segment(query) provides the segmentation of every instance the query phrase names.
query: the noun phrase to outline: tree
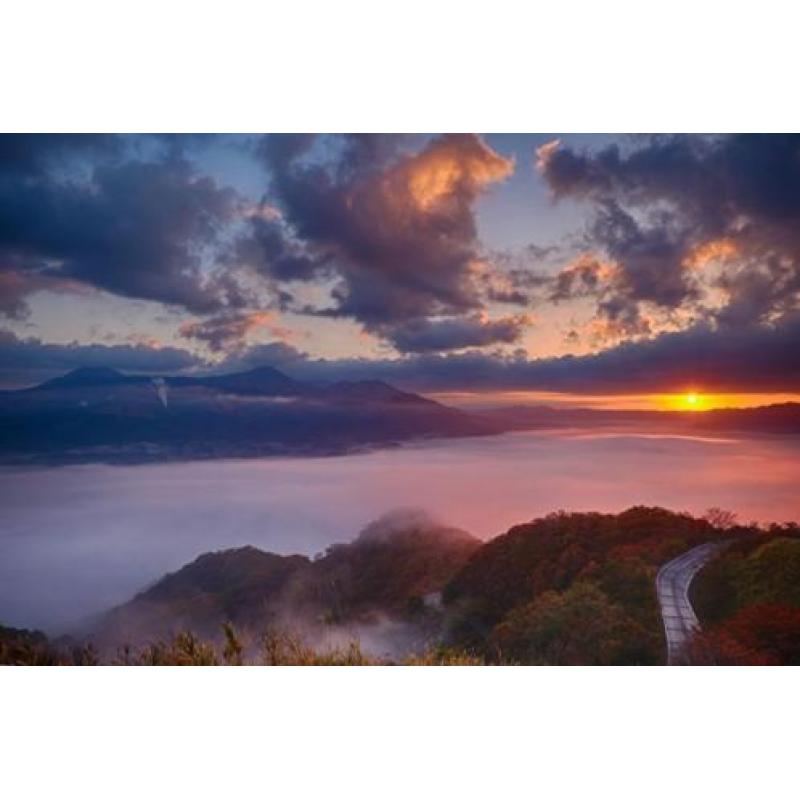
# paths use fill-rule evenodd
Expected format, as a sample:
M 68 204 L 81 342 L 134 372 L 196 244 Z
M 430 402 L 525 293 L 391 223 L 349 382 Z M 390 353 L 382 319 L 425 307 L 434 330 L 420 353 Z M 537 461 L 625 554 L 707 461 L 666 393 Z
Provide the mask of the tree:
M 648 632 L 628 615 L 622 607 L 613 603 L 599 587 L 589 581 L 579 581 L 564 592 L 547 591 L 533 601 L 515 609 L 492 631 L 491 642 L 501 657 L 530 664 L 577 665 L 597 665 L 653 663 L 656 657 L 648 645 L 649 641 Z
M 717 507 L 710 507 L 703 516 L 703 519 L 716 528 L 723 530 L 727 530 L 732 528 L 737 525 L 738 518 L 736 513 Z
M 800 609 L 784 604 L 761 604 L 745 608 L 725 623 L 696 638 L 691 647 L 691 655 L 693 663 L 712 663 L 720 665 L 800 665 Z

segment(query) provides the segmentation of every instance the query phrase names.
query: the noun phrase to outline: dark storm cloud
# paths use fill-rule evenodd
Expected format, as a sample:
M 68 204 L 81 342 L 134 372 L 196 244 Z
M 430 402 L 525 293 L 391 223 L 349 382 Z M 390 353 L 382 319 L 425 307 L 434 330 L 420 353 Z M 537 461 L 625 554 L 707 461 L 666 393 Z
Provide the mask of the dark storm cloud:
M 393 327 L 390 332 L 390 340 L 397 350 L 404 353 L 418 353 L 456 350 L 471 347 L 482 347 L 502 343 L 514 343 L 520 339 L 530 321 L 525 315 L 520 315 L 491 320 L 475 315 L 432 320 L 425 318 L 404 322 Z
M 30 177 L 44 174 L 51 168 L 82 158 L 110 158 L 119 157 L 126 148 L 122 137 L 111 134 L 0 134 L 0 172 Z
M 790 259 L 781 258 L 776 255 L 771 255 L 756 263 L 752 263 L 728 271 L 719 278 L 718 284 L 727 294 L 727 303 L 717 314 L 719 320 L 723 325 L 738 326 L 750 324 L 754 320 L 760 320 L 775 316 L 781 317 L 794 312 L 797 307 L 800 290 L 800 269 L 797 263 Z
M 263 142 L 260 155 L 270 172 L 272 196 L 282 212 L 280 220 L 255 218 L 248 246 L 250 255 L 261 254 L 255 265 L 265 274 L 282 281 L 307 281 L 326 276 L 333 280 L 332 306 L 317 310 L 329 316 L 354 318 L 371 332 L 392 341 L 394 329 L 423 318 L 474 314 L 485 305 L 483 273 L 473 207 L 479 195 L 493 183 L 508 177 L 514 165 L 473 135 L 449 135 L 433 139 L 418 153 L 402 150 L 403 137 L 345 136 L 329 154 L 325 164 L 314 158 L 315 139 L 307 136 L 269 136 Z
M 681 332 L 666 334 L 646 341 L 625 343 L 594 355 L 577 357 L 573 356 L 529 362 L 525 367 L 511 365 L 510 373 L 513 377 L 518 372 L 525 385 L 579 392 L 676 392 L 692 386 L 708 391 L 800 391 L 800 318 L 796 317 L 776 326 L 759 326 L 734 330 L 716 330 L 702 323 Z
M 280 220 L 270 216 L 269 211 L 265 210 L 251 215 L 249 220 L 250 230 L 249 235 L 240 239 L 236 245 L 234 259 L 241 263 L 256 264 L 269 277 L 282 282 L 301 281 L 308 281 L 325 276 L 329 271 L 329 259 L 324 256 L 311 254 L 299 243 L 293 240 Z
M 689 272 L 683 268 L 683 262 L 688 254 L 687 233 L 684 227 L 675 225 L 672 219 L 665 218 L 649 225 L 643 225 L 614 202 L 605 202 L 598 212 L 591 230 L 591 241 L 599 244 L 611 258 L 621 265 L 616 284 L 617 295 L 631 302 L 645 300 L 667 308 L 676 308 L 697 294 Z
M 320 380 L 384 379 L 405 388 L 421 390 L 531 390 L 585 393 L 620 393 L 679 392 L 691 387 L 711 392 L 800 392 L 800 316 L 794 316 L 775 326 L 758 326 L 722 332 L 703 325 L 642 342 L 629 342 L 593 355 L 530 360 L 523 354 L 511 356 L 474 351 L 448 354 L 424 354 L 389 360 L 356 359 L 332 361 L 297 358 L 283 363 L 295 377 Z M 270 364 L 269 353 L 263 352 L 263 361 L 254 355 L 246 362 L 252 365 Z
M 67 344 L 45 343 L 36 338 L 21 338 L 9 331 L 0 330 L 0 382 L 5 383 L 11 382 L 25 384 L 35 383 L 39 380 L 80 367 L 109 367 L 125 371 L 140 372 L 171 373 L 202 366 L 203 362 L 195 355 L 186 350 L 172 347 L 156 347 L 143 344 L 120 344 L 112 345 L 71 343 Z
M 731 135 L 712 137 L 678 135 L 649 137 L 626 149 L 614 145 L 594 153 L 580 153 L 553 142 L 539 149 L 537 164 L 557 199 L 570 197 L 594 203 L 596 214 L 588 239 L 620 264 L 614 287 L 619 302 L 634 305 L 644 300 L 669 309 L 697 301 L 699 276 L 686 268 L 688 264 L 703 267 L 698 256 L 724 244 L 736 265 L 728 268 L 719 284 L 729 299 L 718 318 L 742 324 L 758 323 L 797 307 L 800 288 L 800 135 L 781 135 Z
M 123 150 L 119 137 L 0 137 L 0 260 L 0 271 L 15 275 L 5 282 L 17 288 L 17 311 L 27 285 L 31 292 L 42 286 L 42 281 L 74 281 L 121 296 L 156 301 L 185 308 L 198 313 L 207 313 L 242 300 L 229 276 L 205 277 L 201 270 L 204 252 L 216 244 L 222 228 L 235 214 L 235 196 L 231 190 L 219 186 L 210 178 L 198 175 L 187 161 L 175 158 L 153 161 L 131 160 L 119 157 Z
M 676 198 L 690 192 L 699 200 L 713 192 L 713 187 L 708 187 L 703 165 L 715 146 L 713 140 L 697 136 L 676 135 L 649 137 L 640 144 L 624 150 L 616 143 L 594 153 L 579 153 L 572 149 L 551 143 L 539 149 L 539 166 L 557 197 L 600 197 L 618 196 L 639 203 L 669 194 Z

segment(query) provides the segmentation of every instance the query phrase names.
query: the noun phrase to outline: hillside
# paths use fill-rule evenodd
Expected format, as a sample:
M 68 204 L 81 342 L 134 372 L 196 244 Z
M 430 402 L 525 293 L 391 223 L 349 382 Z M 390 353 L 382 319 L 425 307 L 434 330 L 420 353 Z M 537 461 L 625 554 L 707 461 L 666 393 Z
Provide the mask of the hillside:
M 659 508 L 633 507 L 619 514 L 559 512 L 522 524 L 483 544 L 462 531 L 441 525 L 416 512 L 395 512 L 365 527 L 351 543 L 335 545 L 314 559 L 272 554 L 250 547 L 204 554 L 98 619 L 87 636 L 54 644 L 37 632 L 0 629 L 0 660 L 4 663 L 179 663 L 355 664 L 366 663 L 610 665 L 664 664 L 663 628 L 653 580 L 660 565 L 706 541 L 723 540 L 731 544 L 702 570 L 692 587 L 692 599 L 704 628 L 691 647 L 693 664 L 800 664 L 800 534 L 795 524 L 766 529 L 736 526 L 730 516 L 714 512 L 705 520 Z
M 191 630 L 203 636 L 216 636 L 226 621 L 244 628 L 256 622 L 265 626 L 276 619 L 283 594 L 292 580 L 301 572 L 308 570 L 311 561 L 301 555 L 281 556 L 248 547 L 203 554 L 174 573 L 167 575 L 127 603 L 108 612 L 95 627 L 92 637 L 101 643 L 137 644 L 152 638 L 183 630 Z
M 484 545 L 446 587 L 444 595 L 450 621 L 449 642 L 475 649 L 489 657 L 505 657 L 525 663 L 592 664 L 662 663 L 663 639 L 654 582 L 658 566 L 691 546 L 720 535 L 718 530 L 706 521 L 656 508 L 634 507 L 618 515 L 593 513 L 557 513 L 514 528 Z
M 437 605 L 432 596 L 440 590 L 481 544 L 465 532 L 436 524 L 417 512 L 395 512 L 367 526 L 352 543 L 335 545 L 313 561 L 303 556 L 281 556 L 248 547 L 206 554 L 159 581 L 122 606 L 113 609 L 94 625 L 91 638 L 105 649 L 111 645 L 138 644 L 187 629 L 211 639 L 220 635 L 223 623 L 228 622 L 257 637 L 270 628 L 300 628 L 313 639 L 344 625 L 350 630 L 392 622 L 394 626 L 419 625 L 416 636 L 424 634 Z M 407 635 L 412 631 L 393 631 Z
M 773 529 L 772 535 L 754 534 L 744 537 L 702 571 L 692 586 L 691 599 L 705 630 L 694 644 L 694 657 L 697 662 L 735 665 L 758 664 L 770 665 L 775 664 L 800 665 L 800 529 L 794 526 Z

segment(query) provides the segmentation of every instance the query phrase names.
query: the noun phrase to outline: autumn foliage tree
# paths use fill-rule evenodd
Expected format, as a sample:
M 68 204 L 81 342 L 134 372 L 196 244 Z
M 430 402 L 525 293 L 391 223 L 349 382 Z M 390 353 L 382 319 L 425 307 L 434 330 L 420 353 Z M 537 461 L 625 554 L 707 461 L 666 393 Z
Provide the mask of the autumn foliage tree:
M 628 614 L 623 607 L 612 602 L 604 592 L 593 583 L 582 581 L 563 592 L 549 591 L 543 593 L 531 602 L 515 609 L 491 633 L 491 643 L 498 655 L 527 664 L 576 665 L 602 665 L 654 663 L 654 651 L 648 646 L 650 637 L 647 631 Z
M 800 665 L 800 608 L 778 604 L 761 604 L 747 607 L 724 623 L 697 637 L 692 646 L 693 662 L 698 663 L 711 663 L 719 665 Z
M 658 508 L 635 507 L 618 514 L 582 513 L 556 513 L 516 527 L 486 544 L 472 556 L 445 589 L 450 638 L 455 644 L 476 649 L 492 659 L 501 656 L 528 663 L 659 663 L 663 658 L 663 632 L 654 581 L 658 565 L 693 546 L 720 536 L 720 530 L 704 520 Z

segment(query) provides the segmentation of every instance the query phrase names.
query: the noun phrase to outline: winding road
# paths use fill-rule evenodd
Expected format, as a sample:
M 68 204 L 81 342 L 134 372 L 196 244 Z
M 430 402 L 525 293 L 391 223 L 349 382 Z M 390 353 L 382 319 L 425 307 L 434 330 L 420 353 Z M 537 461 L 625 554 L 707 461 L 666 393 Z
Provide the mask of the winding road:
M 691 582 L 702 567 L 726 546 L 729 542 L 710 542 L 691 549 L 662 566 L 656 577 L 656 588 L 665 630 L 667 645 L 667 663 L 671 665 L 688 664 L 684 650 L 691 637 L 700 627 L 698 620 L 689 600 L 688 592 Z

